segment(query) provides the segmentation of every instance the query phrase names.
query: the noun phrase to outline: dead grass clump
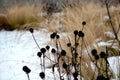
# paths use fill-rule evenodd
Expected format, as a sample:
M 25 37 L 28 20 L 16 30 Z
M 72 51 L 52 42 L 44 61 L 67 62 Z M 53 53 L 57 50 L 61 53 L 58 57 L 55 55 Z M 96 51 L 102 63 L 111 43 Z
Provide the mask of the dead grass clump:
M 119 27 L 120 21 L 120 6 L 116 7 L 111 7 L 109 8 L 110 12 L 110 16 L 111 16 L 112 23 L 116 32 L 117 32 Z M 106 27 L 110 29 L 111 32 L 112 30 L 110 23 L 109 18 L 107 13 L 104 13 L 105 16 L 103 22 Z
M 60 17 L 59 18 L 60 21 L 63 26 L 63 28 L 64 28 L 66 32 L 71 33 L 71 31 L 76 30 L 81 30 L 83 26 L 81 25 L 82 21 L 86 21 L 87 24 L 86 25 L 83 30 L 85 34 L 85 39 L 88 45 L 95 41 L 97 38 L 101 38 L 105 41 L 110 40 L 110 38 L 108 38 L 105 34 L 105 32 L 110 31 L 111 33 L 112 29 L 111 26 L 109 22 L 109 20 L 106 16 L 108 15 L 106 9 L 106 7 L 105 6 L 101 7 L 101 5 L 96 3 L 97 4 L 91 3 L 83 3 L 85 2 L 81 3 L 81 5 L 73 6 L 75 7 L 67 6 L 64 10 L 64 15 Z M 119 20 L 120 14 L 119 15 L 120 11 L 120 6 L 118 6 L 116 7 L 110 8 L 110 13 L 114 27 L 116 31 L 117 31 L 119 27 L 120 19 Z M 119 36 L 119 32 L 120 32 L 119 30 L 118 34 Z
M 43 20 L 43 17 L 39 16 L 38 17 L 38 13 L 40 13 L 42 9 L 40 8 L 42 7 L 37 7 L 29 5 L 17 6 L 16 4 L 15 6 L 8 8 L 6 14 L 7 12 L 7 20 L 8 24 L 14 28 L 19 29 L 25 29 L 21 26 L 23 25 L 31 23 L 36 23 L 34 22 L 39 23 Z
M 93 43 L 96 39 L 102 37 L 104 41 L 106 38 L 104 34 L 106 31 L 110 31 L 112 30 L 110 26 L 106 26 L 104 22 L 103 23 L 103 19 L 104 17 L 106 12 L 105 11 L 106 8 L 105 7 L 101 7 L 99 4 L 95 4 L 91 3 L 89 4 L 83 5 L 83 6 L 67 7 L 66 8 L 64 11 L 65 14 L 61 17 L 60 18 L 60 22 L 62 23 L 66 30 L 66 32 L 70 33 L 71 38 L 71 42 L 73 40 L 74 42 L 74 36 L 71 36 L 71 32 L 73 32 L 73 30 L 81 30 L 83 26 L 82 25 L 81 23 L 84 21 L 88 22 L 86 23 L 88 24 L 84 26 L 85 37 L 84 38 L 86 42 L 87 45 L 89 45 Z M 91 67 L 90 60 L 87 56 L 82 57 L 87 60 L 85 60 L 85 63 L 83 62 L 82 69 L 83 71 L 82 72 L 84 77 L 88 77 L 88 79 L 86 78 L 85 80 L 89 80 L 91 76 L 90 74 L 90 76 L 86 73 L 92 74 L 94 73 Z M 110 12 L 112 17 L 114 18 L 112 20 L 115 27 L 115 30 L 118 30 L 119 24 L 120 23 L 119 16 L 119 8 L 116 12 L 116 10 L 112 12 L 112 11 Z M 68 48 L 65 47 L 65 42 L 66 42 L 64 39 L 62 43 L 64 47 L 63 49 L 68 50 L 68 54 L 69 53 L 70 53 L 68 49 Z M 88 67 L 91 68 L 86 71 L 86 70 Z M 88 61 L 88 64 L 84 64 Z M 68 55 L 68 56 L 72 56 L 69 54 Z M 114 76 L 112 75 L 111 75 L 112 73 L 111 71 L 111 74 L 109 75 Z M 107 24 L 110 25 L 110 23 Z M 104 67 L 103 65 L 102 67 Z
M 82 27 L 82 22 L 85 21 L 86 21 L 87 24 L 86 25 L 84 28 L 84 30 L 83 30 L 85 34 L 85 39 L 89 45 L 90 44 L 97 38 L 95 37 L 99 37 L 100 33 L 103 33 L 103 30 L 99 30 L 99 31 L 98 33 L 98 29 L 101 25 L 101 23 L 103 15 L 103 11 L 104 9 L 99 6 L 101 5 L 97 4 L 92 4 L 94 3 L 86 4 L 85 2 L 83 6 L 83 3 L 81 7 L 81 5 L 76 6 L 72 8 L 70 7 L 66 7 L 66 9 L 64 11 L 65 15 L 64 13 L 64 16 L 60 17 L 60 20 L 63 25 L 68 33 L 69 32 L 70 32 L 74 30 L 81 30 L 83 26 Z

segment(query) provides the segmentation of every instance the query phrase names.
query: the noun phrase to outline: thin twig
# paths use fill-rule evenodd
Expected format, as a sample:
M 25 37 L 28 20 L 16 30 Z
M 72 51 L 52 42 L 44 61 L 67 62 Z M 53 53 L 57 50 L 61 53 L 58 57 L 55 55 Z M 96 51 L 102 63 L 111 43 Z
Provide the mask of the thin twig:
M 27 74 L 28 80 L 30 80 L 29 74 Z
M 112 28 L 113 32 L 115 36 L 115 38 L 118 42 L 119 46 L 120 45 L 120 41 L 116 32 L 111 19 L 112 19 L 110 13 L 108 5 L 107 0 L 105 1 L 107 12 L 107 13 L 109 17 L 109 20 L 111 21 L 109 21 Z
M 83 43 L 84 39 L 82 37 L 81 46 L 81 50 L 80 55 L 81 53 L 80 58 L 80 75 L 82 74 L 81 69 L 82 71 L 82 55 L 83 47 L 84 41 Z M 80 76 L 80 80 L 82 80 L 82 77 Z
M 32 32 L 32 36 L 36 44 L 40 51 L 40 47 L 37 42 Z

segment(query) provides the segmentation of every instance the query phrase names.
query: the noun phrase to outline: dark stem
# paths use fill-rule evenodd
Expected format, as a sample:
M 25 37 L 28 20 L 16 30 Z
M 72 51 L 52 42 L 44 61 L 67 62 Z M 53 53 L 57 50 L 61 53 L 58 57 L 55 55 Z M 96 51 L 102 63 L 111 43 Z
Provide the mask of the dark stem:
M 112 22 L 110 13 L 108 5 L 107 0 L 105 1 L 107 12 L 107 13 L 109 17 L 109 20 L 111 21 L 109 21 L 113 31 L 113 32 L 115 36 L 116 41 L 117 40 L 119 45 L 120 45 L 120 41 L 116 32 Z
M 40 48 L 40 47 L 37 42 L 32 32 L 32 36 L 36 44 L 40 51 L 41 51 Z
M 76 55 L 74 53 L 73 57 L 74 61 L 73 65 L 74 63 L 75 72 L 77 72 L 77 65 L 76 67 L 77 63 L 76 65 L 77 60 L 76 59 Z M 77 42 L 76 39 L 77 41 L 77 36 L 75 34 L 75 53 L 77 53 L 77 44 L 76 46 Z
M 45 55 L 44 54 L 45 57 L 51 61 L 51 62 L 56 63 L 56 62 L 52 60 L 48 57 Z
M 106 63 L 106 75 L 108 79 L 108 68 L 107 70 L 108 64 L 109 64 L 107 59 L 108 55 L 108 50 L 106 46 L 106 55 L 105 59 Z
M 60 80 L 62 80 L 61 74 L 60 71 L 59 61 L 60 57 L 58 53 L 59 53 L 58 43 L 58 39 L 56 37 L 56 44 L 57 52 L 57 56 L 58 66 L 58 70 L 60 78 Z
M 42 59 L 40 57 L 40 60 L 41 70 L 43 70 Z
M 82 64 L 82 56 L 83 44 L 83 37 L 82 39 L 81 46 L 81 50 L 80 55 L 81 53 L 80 58 L 80 80 L 82 80 L 81 73 L 82 75 L 81 69 L 82 71 L 82 66 L 81 68 Z
M 30 80 L 29 74 L 27 74 L 28 80 Z
M 43 55 L 43 62 L 44 74 L 45 72 L 45 52 Z M 45 80 L 45 78 L 42 79 Z

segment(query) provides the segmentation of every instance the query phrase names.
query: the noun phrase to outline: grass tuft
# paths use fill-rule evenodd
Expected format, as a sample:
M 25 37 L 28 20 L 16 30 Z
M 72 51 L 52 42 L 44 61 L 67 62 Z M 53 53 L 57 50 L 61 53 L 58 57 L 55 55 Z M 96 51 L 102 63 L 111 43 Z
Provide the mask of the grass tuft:
M 6 14 L 7 12 L 7 21 L 10 26 L 14 28 L 22 30 L 21 29 L 23 30 L 24 29 L 24 25 L 29 24 L 34 24 L 32 23 L 36 24 L 42 22 L 43 19 L 44 18 L 38 15 L 41 11 L 42 10 L 41 7 L 37 7 L 33 6 L 26 4 L 28 5 L 18 6 L 16 5 L 12 7 L 8 8 Z M 40 27 L 38 26 L 37 26 L 38 28 Z

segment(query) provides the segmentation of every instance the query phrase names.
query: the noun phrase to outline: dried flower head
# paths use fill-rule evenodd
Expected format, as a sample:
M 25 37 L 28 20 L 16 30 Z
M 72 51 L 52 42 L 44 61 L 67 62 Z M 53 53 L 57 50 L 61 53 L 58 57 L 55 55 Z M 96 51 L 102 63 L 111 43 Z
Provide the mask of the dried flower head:
M 26 66 L 23 66 L 23 71 L 27 73 L 25 74 L 28 74 L 32 71 Z
M 33 28 L 30 28 L 29 30 L 32 34 L 34 32 Z

